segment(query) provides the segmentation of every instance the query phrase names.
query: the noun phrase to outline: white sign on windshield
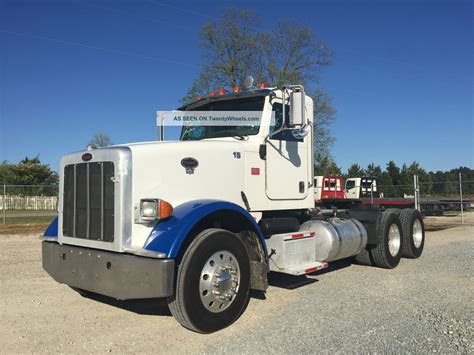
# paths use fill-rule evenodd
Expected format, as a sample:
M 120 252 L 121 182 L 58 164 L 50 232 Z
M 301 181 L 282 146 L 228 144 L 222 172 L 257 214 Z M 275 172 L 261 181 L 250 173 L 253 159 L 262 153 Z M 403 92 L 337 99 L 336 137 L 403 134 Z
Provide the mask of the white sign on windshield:
M 262 111 L 157 111 L 157 126 L 179 126 L 188 125 L 211 126 L 260 126 Z

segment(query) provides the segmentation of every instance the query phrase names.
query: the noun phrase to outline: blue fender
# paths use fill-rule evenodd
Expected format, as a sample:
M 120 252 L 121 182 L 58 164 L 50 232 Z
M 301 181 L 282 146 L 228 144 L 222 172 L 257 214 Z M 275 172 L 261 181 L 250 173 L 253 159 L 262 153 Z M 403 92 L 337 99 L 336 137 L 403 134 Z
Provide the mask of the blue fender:
M 181 204 L 174 209 L 173 214 L 168 220 L 161 221 L 156 224 L 145 242 L 144 249 L 165 253 L 168 258 L 175 258 L 179 253 L 182 245 L 191 229 L 202 219 L 212 213 L 218 211 L 227 210 L 236 211 L 242 215 L 254 226 L 266 257 L 267 253 L 265 240 L 260 228 L 251 215 L 241 207 L 233 203 L 219 200 L 195 200 Z
M 52 237 L 58 237 L 58 217 L 55 217 L 51 222 L 45 231 L 43 235 L 45 236 Z

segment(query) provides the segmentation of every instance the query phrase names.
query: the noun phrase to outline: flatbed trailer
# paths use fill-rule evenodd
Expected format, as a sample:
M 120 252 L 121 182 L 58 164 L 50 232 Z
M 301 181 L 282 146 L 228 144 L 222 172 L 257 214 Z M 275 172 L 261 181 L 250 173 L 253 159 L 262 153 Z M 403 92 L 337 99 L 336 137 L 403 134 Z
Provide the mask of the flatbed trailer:
M 347 208 L 347 206 L 359 203 L 363 205 L 376 205 L 383 208 L 396 208 L 400 209 L 411 208 L 416 208 L 414 199 L 410 198 L 378 198 L 364 197 L 360 199 L 340 199 L 334 198 L 324 199 L 317 205 L 327 208 Z M 464 200 L 446 199 L 420 199 L 419 205 L 421 214 L 427 216 L 442 215 L 446 211 L 460 211 L 462 203 L 464 211 L 470 209 L 471 204 L 471 200 Z

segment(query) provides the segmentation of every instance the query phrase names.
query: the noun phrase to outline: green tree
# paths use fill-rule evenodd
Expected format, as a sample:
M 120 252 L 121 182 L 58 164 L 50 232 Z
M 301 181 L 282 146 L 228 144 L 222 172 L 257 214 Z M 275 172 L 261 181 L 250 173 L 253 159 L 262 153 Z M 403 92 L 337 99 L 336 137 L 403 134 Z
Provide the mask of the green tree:
M 356 164 L 352 164 L 349 168 L 347 172 L 347 177 L 351 178 L 352 177 L 361 177 L 365 175 L 365 173 L 364 169 L 362 169 L 360 165 Z
M 388 172 L 384 171 L 380 175 L 377 179 L 377 188 L 380 194 L 381 193 L 385 198 L 397 197 L 397 192 L 395 188 L 394 188 L 392 184 L 392 180 Z
M 342 170 L 338 167 L 333 159 L 329 157 L 325 157 L 315 164 L 314 168 L 315 176 L 334 174 L 340 175 Z
M 378 179 L 381 177 L 382 171 L 381 167 L 374 164 L 374 163 L 370 163 L 365 170 L 365 175 L 371 177 Z
M 58 183 L 58 174 L 50 169 L 49 165 L 40 163 L 39 155 L 33 158 L 26 157 L 17 164 L 15 164 L 4 162 L 0 165 L 0 181 L 12 185 L 53 185 Z
M 430 195 L 432 192 L 432 180 L 430 175 L 421 167 L 419 163 L 415 161 L 408 167 L 409 177 L 410 175 L 413 182 L 413 176 L 417 174 L 420 187 L 420 193 L 421 195 L 426 194 Z
M 106 147 L 112 145 L 111 137 L 106 134 L 101 132 L 98 132 L 88 144 L 88 146 L 91 146 L 95 148 L 99 148 Z
M 331 160 L 330 148 L 334 141 L 329 128 L 335 117 L 335 111 L 328 96 L 318 85 L 318 81 L 321 70 L 331 64 L 332 54 L 324 43 L 319 40 L 310 27 L 286 20 L 278 21 L 273 29 L 265 31 L 259 28 L 261 21 L 259 17 L 251 11 L 239 9 L 234 7 L 227 7 L 222 12 L 220 17 L 205 24 L 200 34 L 200 40 L 204 53 L 203 62 L 198 77 L 192 84 L 182 102 L 184 104 L 191 102 L 199 96 L 204 96 L 218 88 L 232 87 L 240 84 L 240 80 L 247 74 L 253 74 L 258 82 L 265 81 L 271 86 L 276 86 L 280 87 L 285 84 L 304 84 L 308 93 L 312 95 L 314 102 L 314 138 L 315 160 L 317 164 L 325 164 L 325 160 Z
M 460 168 L 452 169 L 449 171 L 445 171 L 429 172 L 428 174 L 431 179 L 432 189 L 432 194 L 439 196 L 450 196 L 455 197 L 459 196 L 459 173 L 463 174 L 462 175 L 463 187 L 463 195 L 465 196 L 474 195 L 474 169 L 466 167 L 458 167 Z
M 414 195 L 414 191 L 413 174 L 409 169 L 405 163 L 404 163 L 400 171 L 400 185 L 398 188 L 399 192 L 401 196 L 405 195 Z

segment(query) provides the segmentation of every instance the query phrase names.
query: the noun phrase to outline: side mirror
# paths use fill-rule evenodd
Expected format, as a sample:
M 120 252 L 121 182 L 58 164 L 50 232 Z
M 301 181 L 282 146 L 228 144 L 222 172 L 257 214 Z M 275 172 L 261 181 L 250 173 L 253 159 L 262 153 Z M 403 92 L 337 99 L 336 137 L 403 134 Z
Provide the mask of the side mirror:
M 311 125 L 305 125 L 304 127 L 298 128 L 292 130 L 292 135 L 297 139 L 304 139 L 308 134 L 310 130 Z
M 305 110 L 304 93 L 300 91 L 293 91 L 290 95 L 290 115 L 289 119 L 290 127 L 301 126 L 305 125 Z

